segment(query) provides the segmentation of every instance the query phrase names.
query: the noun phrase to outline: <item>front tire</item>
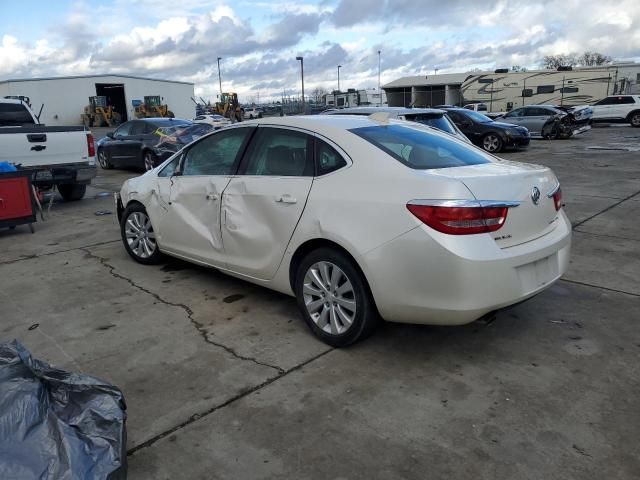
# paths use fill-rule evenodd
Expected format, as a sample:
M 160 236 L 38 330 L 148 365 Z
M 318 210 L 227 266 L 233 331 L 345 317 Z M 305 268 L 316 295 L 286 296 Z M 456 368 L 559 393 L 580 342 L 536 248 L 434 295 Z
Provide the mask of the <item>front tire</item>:
M 503 147 L 503 143 L 501 139 L 497 134 L 493 133 L 487 133 L 483 138 L 482 142 L 482 146 L 484 150 L 490 153 L 496 153 L 501 151 Z
M 341 252 L 328 248 L 321 248 L 308 254 L 300 263 L 297 270 L 294 284 L 298 306 L 305 321 L 314 334 L 324 342 L 335 347 L 345 347 L 367 337 L 372 333 L 378 322 L 378 315 L 365 278 L 350 258 Z
M 155 232 L 145 208 L 140 203 L 133 203 L 127 207 L 123 213 L 121 221 L 121 237 L 125 248 L 127 252 L 136 262 L 147 265 L 156 264 L 161 260 L 162 255 L 158 247 L 156 240 Z
M 86 190 L 86 184 L 62 184 L 57 186 L 59 192 L 62 197 L 66 201 L 76 201 L 80 200 L 85 196 Z

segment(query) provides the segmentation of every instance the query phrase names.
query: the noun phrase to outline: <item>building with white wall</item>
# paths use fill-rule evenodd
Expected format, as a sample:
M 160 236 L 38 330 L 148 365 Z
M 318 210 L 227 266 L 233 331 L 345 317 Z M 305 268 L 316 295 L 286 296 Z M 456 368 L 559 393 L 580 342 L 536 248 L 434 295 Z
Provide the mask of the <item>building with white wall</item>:
M 325 105 L 337 108 L 344 108 L 360 106 L 386 106 L 387 100 L 384 90 L 379 90 L 371 88 L 373 89 L 363 89 L 359 90 L 353 89 L 348 89 L 346 92 L 342 91 L 334 91 L 331 93 L 325 95 Z
M 0 80 L 0 97 L 9 96 L 29 96 L 32 107 L 36 113 L 44 106 L 40 120 L 47 125 L 81 125 L 81 115 L 91 96 L 106 96 L 108 101 L 121 116 L 123 121 L 134 118 L 134 102 L 143 100 L 145 96 L 162 96 L 162 103 L 167 105 L 177 118 L 193 118 L 195 111 L 191 98 L 194 94 L 194 83 L 155 79 L 123 75 L 87 75 L 83 76 L 19 79 Z

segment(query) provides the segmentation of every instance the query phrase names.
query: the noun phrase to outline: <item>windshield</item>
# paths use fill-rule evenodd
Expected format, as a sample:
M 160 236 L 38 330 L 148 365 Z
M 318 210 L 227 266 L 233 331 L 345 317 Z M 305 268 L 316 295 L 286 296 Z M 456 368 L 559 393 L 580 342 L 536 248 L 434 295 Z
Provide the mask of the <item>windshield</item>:
M 473 120 L 474 122 L 479 123 L 489 123 L 493 121 L 493 120 L 488 117 L 487 116 L 477 112 L 469 110 L 465 110 L 462 114 L 465 115 Z
M 213 130 L 212 126 L 208 124 L 193 124 L 191 125 L 177 125 L 169 127 L 160 127 L 155 131 L 156 135 L 160 136 L 160 140 L 159 144 L 174 143 L 172 144 L 186 145 L 199 138 L 207 134 Z
M 358 128 L 349 130 L 374 145 L 405 165 L 413 169 L 430 169 L 445 168 L 490 163 L 489 157 L 481 151 L 458 141 L 427 130 L 421 127 L 409 127 L 404 125 L 393 124 Z

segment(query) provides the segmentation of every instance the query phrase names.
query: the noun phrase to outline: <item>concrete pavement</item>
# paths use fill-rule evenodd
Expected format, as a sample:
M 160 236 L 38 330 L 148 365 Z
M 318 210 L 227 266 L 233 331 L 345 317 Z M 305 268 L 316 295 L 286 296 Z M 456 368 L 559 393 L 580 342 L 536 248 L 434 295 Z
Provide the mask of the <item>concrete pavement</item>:
M 351 348 L 335 351 L 313 338 L 300 318 L 293 299 L 175 259 L 151 268 L 130 261 L 121 245 L 112 199 L 99 194 L 112 191 L 136 172 L 102 171 L 84 201 L 55 204 L 49 221 L 37 224 L 34 236 L 23 226 L 14 231 L 0 230 L 0 340 L 20 339 L 34 355 L 68 369 L 89 373 L 121 386 L 128 404 L 130 479 L 289 478 L 466 478 L 491 479 L 640 478 L 640 415 L 636 406 L 640 391 L 640 226 L 640 160 L 637 153 L 623 150 L 589 150 L 588 146 L 640 145 L 640 130 L 627 128 L 598 129 L 566 141 L 533 141 L 528 151 L 503 154 L 506 159 L 550 165 L 561 180 L 568 212 L 575 228 L 571 268 L 563 280 L 533 300 L 497 314 L 494 320 L 453 328 L 385 324 L 373 337 Z M 113 215 L 95 216 L 97 210 L 112 210 Z

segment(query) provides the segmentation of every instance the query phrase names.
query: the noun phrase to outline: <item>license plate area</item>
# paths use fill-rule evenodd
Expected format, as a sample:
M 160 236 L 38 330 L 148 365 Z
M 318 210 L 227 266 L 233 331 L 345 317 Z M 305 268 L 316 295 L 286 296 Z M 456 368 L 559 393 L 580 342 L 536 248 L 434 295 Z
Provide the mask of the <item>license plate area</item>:
M 517 274 L 520 280 L 523 291 L 527 293 L 540 289 L 555 279 L 559 273 L 558 256 L 557 252 L 551 255 L 530 263 L 516 267 Z

